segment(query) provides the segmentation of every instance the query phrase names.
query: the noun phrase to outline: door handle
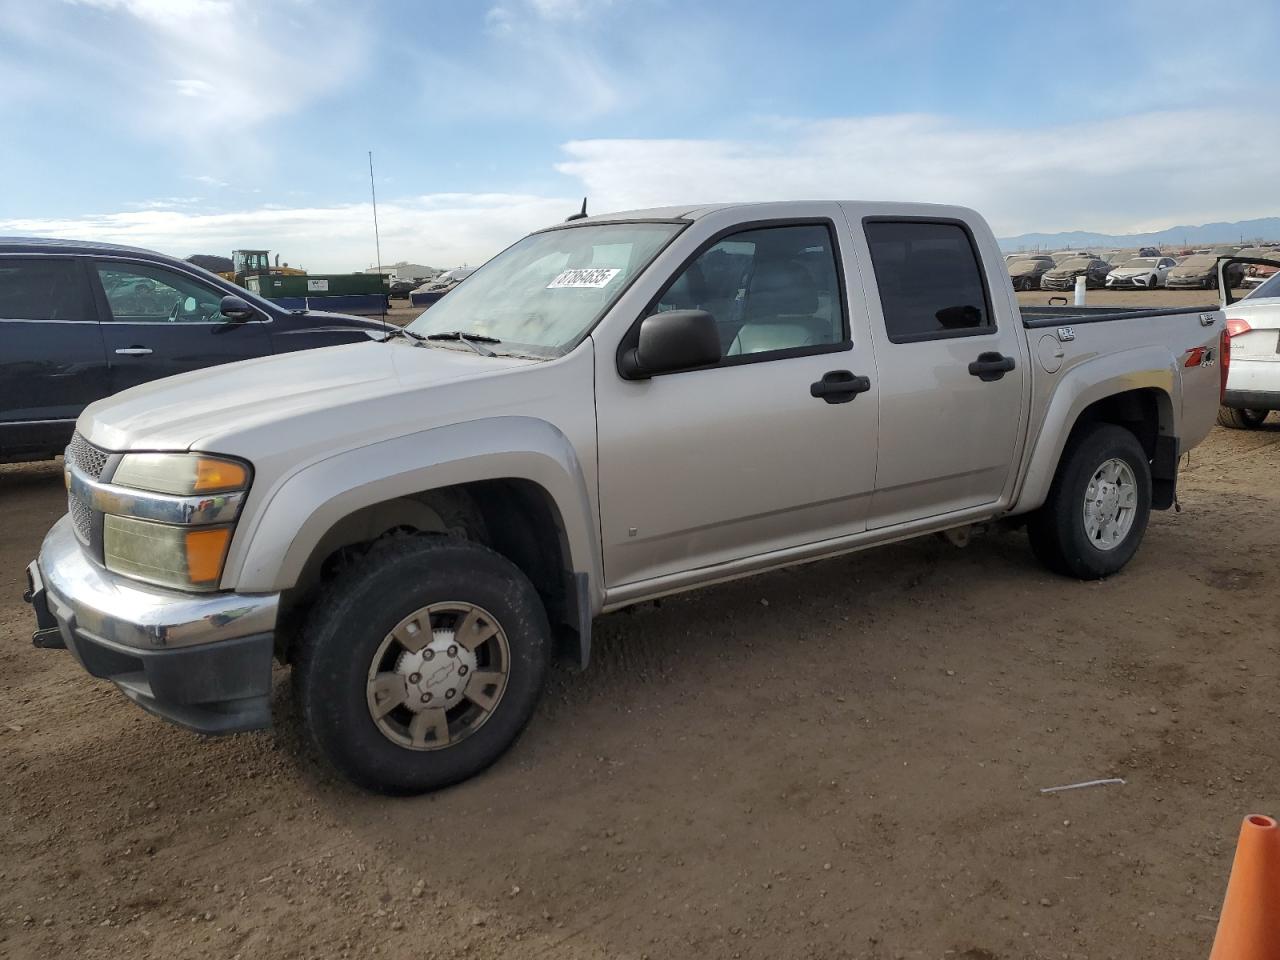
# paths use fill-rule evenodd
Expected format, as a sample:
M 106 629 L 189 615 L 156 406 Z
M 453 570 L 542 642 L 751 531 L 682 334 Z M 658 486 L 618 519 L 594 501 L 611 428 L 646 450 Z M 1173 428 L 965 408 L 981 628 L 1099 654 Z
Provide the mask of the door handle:
M 999 380 L 1007 373 L 1015 369 L 1015 359 L 1010 356 L 1004 356 L 998 352 L 982 352 L 977 359 L 968 365 L 968 372 L 984 382 L 991 382 Z
M 117 355 L 134 356 L 145 356 L 153 354 L 152 348 L 133 346 L 135 347 L 118 348 L 114 351 Z
M 815 398 L 820 398 L 830 404 L 850 402 L 857 394 L 869 391 L 872 386 L 868 377 L 854 374 L 846 369 L 827 372 L 821 380 L 811 384 L 810 395 Z

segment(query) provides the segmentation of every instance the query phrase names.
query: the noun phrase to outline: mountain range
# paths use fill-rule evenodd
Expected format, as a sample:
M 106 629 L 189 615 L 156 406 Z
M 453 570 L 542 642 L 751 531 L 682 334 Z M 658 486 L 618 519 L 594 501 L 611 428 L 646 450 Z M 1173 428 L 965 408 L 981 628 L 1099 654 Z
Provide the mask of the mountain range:
M 1115 235 L 1082 231 L 1067 231 L 1055 233 L 1028 233 L 1012 237 L 999 238 L 1000 248 L 1012 252 L 1030 249 L 1079 249 L 1095 247 L 1180 246 L 1199 246 L 1218 243 L 1240 243 L 1242 238 L 1246 241 L 1257 240 L 1280 240 L 1280 217 L 1268 217 L 1234 222 L 1218 222 L 1192 226 L 1177 226 L 1154 232 Z

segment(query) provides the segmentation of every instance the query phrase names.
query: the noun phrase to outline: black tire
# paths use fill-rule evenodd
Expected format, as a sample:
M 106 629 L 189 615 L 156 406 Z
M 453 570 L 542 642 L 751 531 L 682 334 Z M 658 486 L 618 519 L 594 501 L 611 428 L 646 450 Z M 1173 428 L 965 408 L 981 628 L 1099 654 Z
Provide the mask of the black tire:
M 1216 276 L 1214 276 L 1207 280 L 1205 285 L 1205 289 L 1214 290 L 1218 289 L 1218 280 Z
M 1267 418 L 1269 411 L 1265 410 L 1242 409 L 1220 406 L 1217 418 L 1219 424 L 1225 427 L 1233 429 L 1257 429 L 1261 427 Z
M 1086 580 L 1100 579 L 1112 575 L 1124 567 L 1138 549 L 1148 523 L 1151 504 L 1150 465 L 1145 452 L 1133 433 L 1114 424 L 1098 423 L 1077 429 L 1068 442 L 1044 505 L 1032 515 L 1028 523 L 1028 532 L 1032 549 L 1038 560 L 1053 572 Z M 1101 549 L 1087 536 L 1083 514 L 1087 487 L 1095 472 L 1110 459 L 1121 459 L 1133 472 L 1137 497 L 1131 526 L 1121 541 L 1109 549 Z
M 506 558 L 480 545 L 438 536 L 397 537 L 380 544 L 329 582 L 308 618 L 292 670 L 294 697 L 302 726 L 320 753 L 345 777 L 369 790 L 396 795 L 423 793 L 462 781 L 484 770 L 506 751 L 529 721 L 541 694 L 552 652 L 549 626 L 541 600 L 526 576 Z M 396 743 L 381 731 L 371 715 L 366 690 L 371 664 L 385 637 L 410 614 L 432 603 L 463 602 L 484 608 L 500 626 L 508 642 L 510 657 L 505 689 L 486 718 L 453 745 L 423 751 Z

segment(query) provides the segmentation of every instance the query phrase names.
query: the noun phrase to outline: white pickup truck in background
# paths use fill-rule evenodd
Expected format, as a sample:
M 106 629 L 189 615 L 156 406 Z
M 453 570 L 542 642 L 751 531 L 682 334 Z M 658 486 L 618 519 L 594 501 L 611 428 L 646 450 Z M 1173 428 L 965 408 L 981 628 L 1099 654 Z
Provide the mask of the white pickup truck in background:
M 902 203 L 791 202 L 666 208 L 578 219 L 525 237 L 484 266 L 410 326 L 383 341 L 254 360 L 146 384 L 86 409 L 66 459 L 70 512 L 50 532 L 29 572 L 39 646 L 68 647 L 92 675 L 109 678 L 141 706 L 201 732 L 225 732 L 269 725 L 272 657 L 291 665 L 299 716 L 320 750 L 344 775 L 373 790 L 424 792 L 475 774 L 500 756 L 527 722 L 557 652 L 587 666 L 593 616 L 677 591 L 901 539 L 999 521 L 1025 522 L 1035 556 L 1056 572 L 1086 579 L 1117 573 L 1138 550 L 1151 510 L 1173 505 L 1179 458 L 1213 426 L 1227 369 L 1223 313 L 1215 307 L 1121 312 L 1078 308 L 1019 310 L 993 234 L 978 214 L 964 208 Z

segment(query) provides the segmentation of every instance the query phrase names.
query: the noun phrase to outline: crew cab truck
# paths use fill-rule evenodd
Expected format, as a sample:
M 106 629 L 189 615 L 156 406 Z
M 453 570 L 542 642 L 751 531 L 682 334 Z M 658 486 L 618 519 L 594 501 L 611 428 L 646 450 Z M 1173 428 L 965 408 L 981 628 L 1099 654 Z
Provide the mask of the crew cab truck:
M 1127 313 L 1048 307 L 1020 313 L 992 232 L 974 211 L 942 205 L 848 202 L 789 202 L 668 208 L 575 219 L 520 239 L 401 332 L 382 341 L 251 360 L 139 386 L 86 408 L 65 458 L 70 512 L 53 527 L 28 571 L 39 646 L 68 648 L 93 676 L 108 678 L 141 707 L 200 732 L 219 733 L 269 725 L 272 658 L 290 664 L 298 716 L 322 754 L 351 781 L 389 794 L 428 791 L 473 775 L 501 756 L 530 718 L 552 659 L 562 654 L 587 667 L 593 617 L 677 591 L 929 533 L 963 534 L 987 522 L 1024 520 L 1035 555 L 1056 572 L 1086 580 L 1116 574 L 1137 551 L 1151 511 L 1174 503 L 1178 457 L 1202 440 L 1216 419 L 1222 384 L 1223 313 L 1215 308 Z

